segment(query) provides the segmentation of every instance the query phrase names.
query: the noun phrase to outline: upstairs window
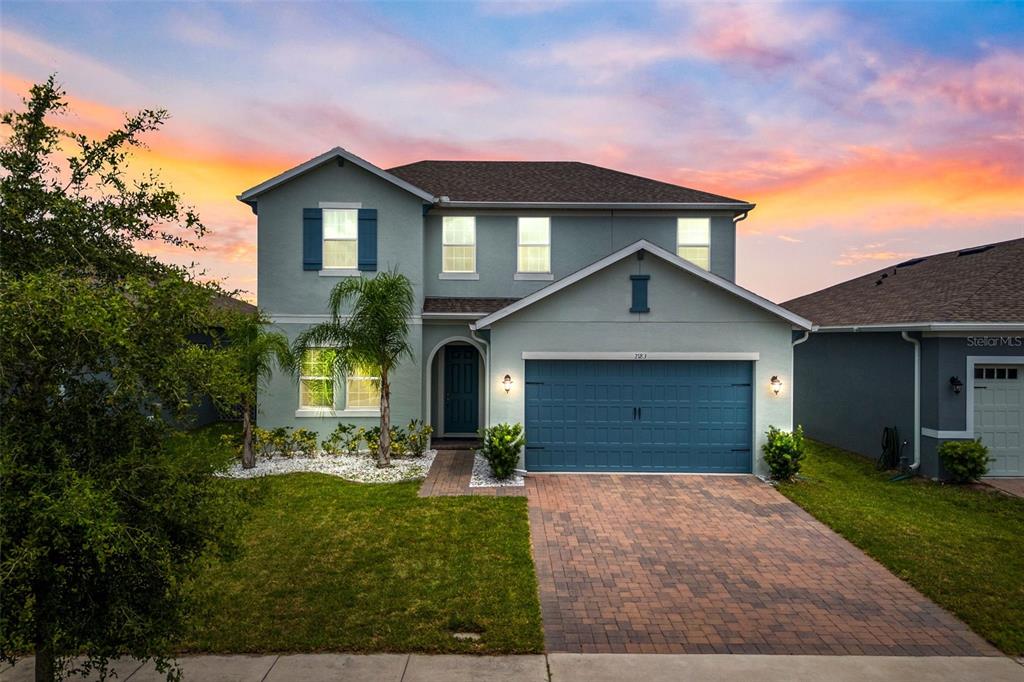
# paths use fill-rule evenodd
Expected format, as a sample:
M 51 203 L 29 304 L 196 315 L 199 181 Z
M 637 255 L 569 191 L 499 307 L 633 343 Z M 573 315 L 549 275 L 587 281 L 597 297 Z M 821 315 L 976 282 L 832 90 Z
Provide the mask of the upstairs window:
M 710 218 L 677 218 L 677 255 L 682 258 L 706 270 L 710 268 Z
M 471 216 L 443 216 L 442 254 L 442 269 L 444 273 L 476 273 L 476 255 L 475 218 Z
M 322 212 L 323 218 L 323 268 L 354 269 L 358 268 L 358 209 L 329 209 L 325 208 Z
M 519 217 L 518 222 L 518 238 L 517 269 L 518 273 L 547 273 L 551 272 L 550 263 L 550 219 L 545 217 Z
M 302 357 L 299 382 L 300 388 L 300 408 L 321 408 L 332 409 L 334 404 L 334 363 L 336 355 L 336 351 L 332 349 L 310 349 Z
M 374 371 L 366 367 L 356 367 L 351 375 L 346 377 L 346 410 L 377 410 L 380 406 L 380 380 Z

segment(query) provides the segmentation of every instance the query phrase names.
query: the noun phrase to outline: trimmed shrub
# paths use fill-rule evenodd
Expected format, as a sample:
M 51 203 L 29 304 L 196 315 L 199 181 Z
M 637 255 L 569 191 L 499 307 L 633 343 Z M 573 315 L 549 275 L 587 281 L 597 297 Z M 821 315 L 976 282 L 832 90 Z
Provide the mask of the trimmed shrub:
M 290 450 L 294 453 L 299 453 L 311 456 L 317 454 L 317 434 L 310 430 L 303 428 L 299 428 L 293 432 L 290 445 Z
M 802 461 L 805 456 L 804 439 L 802 426 L 798 426 L 794 431 L 789 432 L 770 426 L 767 432 L 767 441 L 762 447 L 765 460 L 773 480 L 784 481 L 790 480 L 799 473 Z
M 270 430 L 265 429 L 258 427 L 254 427 L 252 432 L 253 440 L 253 448 L 257 456 L 268 459 L 274 454 L 271 434 Z
M 333 455 L 337 455 L 348 452 L 347 448 L 350 444 L 352 435 L 356 428 L 354 424 L 338 423 L 335 428 L 328 437 L 321 442 L 321 448 L 325 454 Z
M 973 440 L 945 441 L 938 447 L 938 455 L 953 481 L 957 483 L 966 483 L 976 480 L 987 473 L 989 458 L 988 448 L 979 439 Z
M 363 433 L 370 455 L 376 458 L 379 452 L 379 443 L 381 430 L 379 426 L 376 426 L 369 429 L 365 429 Z
M 396 457 L 403 457 L 408 455 L 408 445 L 406 432 L 400 427 L 392 426 L 389 430 L 391 441 L 391 456 Z
M 409 455 L 416 457 L 422 456 L 426 449 L 429 438 L 432 433 L 432 426 L 425 424 L 420 420 L 412 419 L 406 429 L 406 441 Z
M 278 455 L 285 457 L 291 456 L 291 429 L 288 427 L 278 427 L 270 431 L 265 446 L 269 456 Z
M 525 444 L 522 425 L 502 423 L 483 430 L 483 444 L 480 452 L 487 461 L 495 477 L 501 480 L 509 478 L 514 472 L 521 450 Z

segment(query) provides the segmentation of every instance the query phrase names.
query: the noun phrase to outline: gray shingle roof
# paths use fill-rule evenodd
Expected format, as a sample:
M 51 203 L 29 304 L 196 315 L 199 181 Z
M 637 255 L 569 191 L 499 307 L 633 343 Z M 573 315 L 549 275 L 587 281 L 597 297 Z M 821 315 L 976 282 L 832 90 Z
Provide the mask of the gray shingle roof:
M 445 196 L 456 202 L 563 203 L 728 203 L 746 205 L 743 201 L 580 162 L 524 161 L 449 161 L 425 160 L 389 169 L 388 172 L 439 197 Z
M 468 297 L 426 297 L 424 301 L 423 313 L 472 313 L 489 314 L 507 306 L 520 299 L 514 298 L 490 298 Z
M 785 302 L 783 306 L 821 326 L 840 326 L 936 322 L 1024 322 L 1024 238 L 918 258 Z

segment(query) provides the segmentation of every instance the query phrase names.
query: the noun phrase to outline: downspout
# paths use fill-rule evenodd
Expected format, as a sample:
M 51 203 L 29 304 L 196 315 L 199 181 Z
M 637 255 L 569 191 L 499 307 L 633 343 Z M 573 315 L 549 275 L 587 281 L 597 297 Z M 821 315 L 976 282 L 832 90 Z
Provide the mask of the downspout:
M 910 336 L 907 331 L 903 331 L 900 336 L 906 341 L 914 345 L 914 459 L 913 463 L 910 467 L 911 472 L 916 473 L 920 465 L 920 436 L 921 432 L 920 415 L 920 341 Z
M 789 392 L 789 396 L 791 424 L 791 430 L 795 429 L 797 425 L 793 423 L 794 410 L 795 382 L 796 369 L 795 364 L 795 353 L 791 353 L 792 371 L 792 377 L 791 386 Z M 809 340 L 810 330 L 805 330 L 800 338 L 794 340 L 791 344 L 793 348 Z
M 490 423 L 490 404 L 491 384 L 490 361 L 490 351 L 489 344 L 485 339 L 478 335 L 477 330 L 470 326 L 470 335 L 481 344 L 485 349 L 485 354 L 484 358 L 485 364 L 485 392 L 484 399 L 485 415 L 483 428 L 489 427 Z

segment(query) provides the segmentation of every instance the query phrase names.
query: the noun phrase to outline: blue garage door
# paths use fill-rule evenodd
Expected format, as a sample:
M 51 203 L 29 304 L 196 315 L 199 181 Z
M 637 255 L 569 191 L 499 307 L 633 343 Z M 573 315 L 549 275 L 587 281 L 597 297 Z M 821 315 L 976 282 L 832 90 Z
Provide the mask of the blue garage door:
M 629 471 L 740 473 L 752 471 L 752 362 L 528 360 L 526 364 L 526 469 L 534 471 Z

